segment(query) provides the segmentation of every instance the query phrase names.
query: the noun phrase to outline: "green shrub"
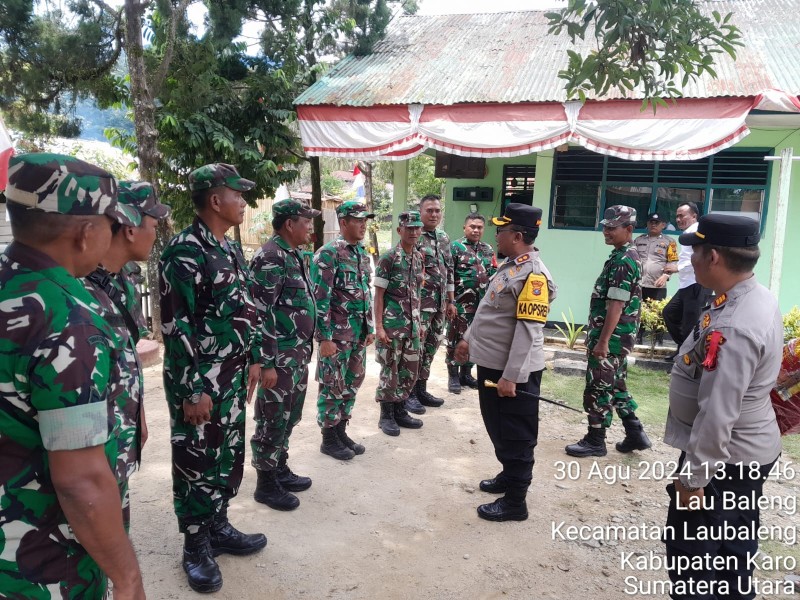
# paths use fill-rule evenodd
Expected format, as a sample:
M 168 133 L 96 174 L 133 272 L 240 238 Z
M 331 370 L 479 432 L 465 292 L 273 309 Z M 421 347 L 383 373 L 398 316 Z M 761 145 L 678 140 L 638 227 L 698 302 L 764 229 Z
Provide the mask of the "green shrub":
M 669 300 L 669 297 L 663 300 L 647 299 L 642 303 L 641 318 L 641 327 L 643 331 L 647 333 L 650 344 L 650 349 L 649 353 L 651 357 L 653 356 L 657 339 L 666 332 L 666 326 L 662 316 L 662 312 Z
M 794 306 L 790 311 L 783 316 L 784 337 L 784 341 L 787 342 L 792 339 L 800 337 L 800 308 Z
M 577 342 L 584 328 L 584 325 L 577 326 L 577 325 L 574 321 L 573 313 L 570 307 L 569 312 L 569 321 L 566 316 L 562 311 L 562 318 L 565 324 L 565 329 L 558 325 L 555 325 L 556 329 L 563 335 L 567 343 L 569 349 L 573 349 Z

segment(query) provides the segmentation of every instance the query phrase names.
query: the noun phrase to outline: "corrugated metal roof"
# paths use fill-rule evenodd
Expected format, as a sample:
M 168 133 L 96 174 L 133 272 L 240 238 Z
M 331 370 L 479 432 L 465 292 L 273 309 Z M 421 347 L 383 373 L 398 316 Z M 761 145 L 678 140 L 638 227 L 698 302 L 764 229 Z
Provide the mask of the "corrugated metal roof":
M 375 46 L 374 53 L 361 57 L 349 56 L 340 61 L 328 74 L 297 98 L 296 104 L 364 106 L 413 103 L 447 105 L 469 102 L 499 102 L 503 103 L 565 101 L 567 97 L 557 73 L 567 64 L 566 49 L 587 50 L 591 45 L 573 46 L 566 35 L 550 36 L 544 10 L 506 13 L 398 17 L 391 23 L 385 39 Z M 734 12 L 733 22 L 742 30 L 745 47 L 739 48 L 736 62 L 721 54 L 716 63 L 717 80 L 706 75 L 684 89 L 685 97 L 751 96 L 769 87 L 800 96 L 800 15 L 797 0 L 710 0 L 703 3 L 704 11 Z M 612 90 L 604 99 L 621 98 L 621 94 Z

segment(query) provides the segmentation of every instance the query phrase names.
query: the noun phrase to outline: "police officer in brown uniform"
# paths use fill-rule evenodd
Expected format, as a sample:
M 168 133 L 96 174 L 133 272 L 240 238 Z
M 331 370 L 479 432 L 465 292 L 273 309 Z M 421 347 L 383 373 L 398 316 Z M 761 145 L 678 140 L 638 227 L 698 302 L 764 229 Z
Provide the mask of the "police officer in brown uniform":
M 497 252 L 507 257 L 492 279 L 475 315 L 473 322 L 456 349 L 455 358 L 460 362 L 471 361 L 477 364 L 479 398 L 482 416 L 497 457 L 503 468 L 496 477 L 480 482 L 480 490 L 490 493 L 505 493 L 499 500 L 478 507 L 478 516 L 491 521 L 526 520 L 528 515 L 525 497 L 531 481 L 535 447 L 538 436 L 538 395 L 544 367 L 543 331 L 550 305 L 556 294 L 556 286 L 533 244 L 538 234 L 542 213 L 541 209 L 517 203 L 507 205 L 504 217 L 491 219 L 497 227 Z M 486 386 L 486 381 L 497 383 L 496 388 Z M 523 397 L 516 392 L 527 392 Z
M 667 224 L 666 218 L 656 212 L 649 215 L 647 224 L 648 232 L 635 238 L 634 244 L 642 263 L 642 301 L 649 299 L 662 300 L 666 298 L 667 292 L 666 285 L 669 280 L 672 270 L 677 268 L 678 255 L 676 241 L 662 233 Z

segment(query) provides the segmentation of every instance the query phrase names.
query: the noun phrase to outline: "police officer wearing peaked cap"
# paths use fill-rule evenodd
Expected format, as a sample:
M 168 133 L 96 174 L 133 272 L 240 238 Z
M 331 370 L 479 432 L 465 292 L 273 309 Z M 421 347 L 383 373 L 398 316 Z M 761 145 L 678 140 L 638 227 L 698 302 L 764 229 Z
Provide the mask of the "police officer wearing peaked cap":
M 543 332 L 551 301 L 556 297 L 556 287 L 534 244 L 541 223 L 542 209 L 512 202 L 507 206 L 503 217 L 491 219 L 498 228 L 496 235 L 497 251 L 507 257 L 491 280 L 470 327 L 456 348 L 455 359 L 462 363 L 468 360 L 477 364 L 479 401 L 484 422 L 502 469 L 495 477 L 480 482 L 480 490 L 489 493 L 504 493 L 502 498 L 478 507 L 478 517 L 491 521 L 524 520 L 528 517 L 526 497 L 531 480 L 538 434 L 538 396 L 544 367 Z M 486 386 L 487 381 L 497 383 L 496 388 Z M 526 392 L 524 397 L 516 392 Z
M 776 297 L 756 280 L 753 271 L 759 257 L 759 223 L 745 216 L 713 213 L 699 218 L 697 231 L 681 234 L 680 243 L 693 247 L 692 262 L 698 283 L 717 292 L 714 301 L 701 313 L 700 318 L 680 348 L 671 372 L 665 443 L 681 451 L 675 482 L 667 487 L 671 497 L 666 522 L 674 527 L 677 539 L 665 538 L 667 557 L 703 558 L 703 564 L 725 565 L 715 571 L 698 569 L 687 572 L 668 571 L 673 583 L 690 576 L 705 585 L 727 586 L 731 594 L 724 597 L 750 599 L 756 594 L 736 591 L 752 589 L 753 558 L 758 552 L 758 535 L 752 536 L 759 524 L 759 505 L 764 482 L 781 451 L 780 433 L 769 396 L 782 362 L 783 342 L 782 320 Z M 720 523 L 733 526 L 741 533 L 707 541 L 699 535 L 719 527 Z

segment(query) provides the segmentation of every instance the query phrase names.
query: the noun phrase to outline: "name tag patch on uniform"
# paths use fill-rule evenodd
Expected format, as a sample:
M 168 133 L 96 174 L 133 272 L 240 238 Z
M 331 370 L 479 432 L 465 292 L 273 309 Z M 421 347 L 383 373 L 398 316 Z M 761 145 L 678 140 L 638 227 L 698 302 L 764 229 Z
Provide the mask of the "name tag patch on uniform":
M 518 297 L 516 319 L 528 320 L 545 323 L 549 312 L 549 290 L 546 277 L 541 274 L 532 274 L 528 276 L 524 287 Z

